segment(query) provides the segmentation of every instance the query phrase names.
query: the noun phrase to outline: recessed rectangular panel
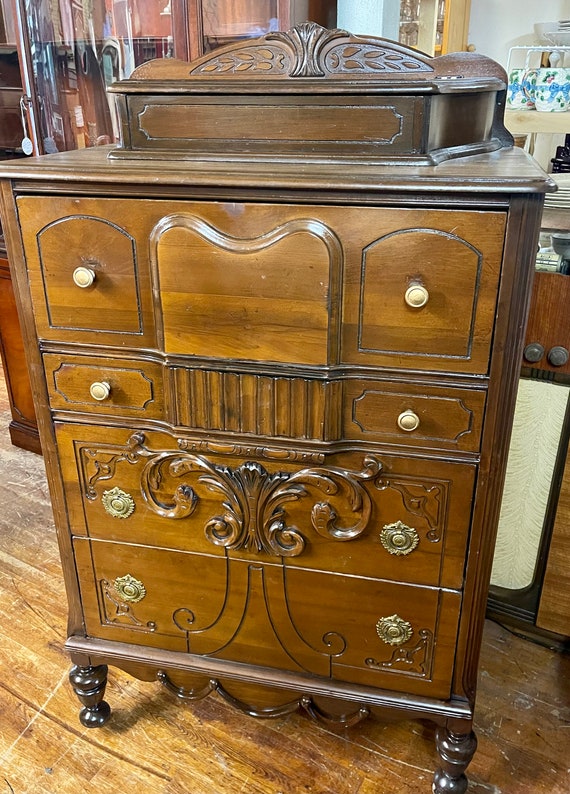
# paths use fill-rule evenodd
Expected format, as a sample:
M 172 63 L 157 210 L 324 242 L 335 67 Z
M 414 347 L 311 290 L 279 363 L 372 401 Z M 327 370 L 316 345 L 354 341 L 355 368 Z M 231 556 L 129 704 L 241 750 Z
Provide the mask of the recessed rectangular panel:
M 361 232 L 362 247 L 350 261 L 346 274 L 343 359 L 350 362 L 417 369 L 458 371 L 483 374 L 487 373 L 501 263 L 505 215 L 501 213 L 435 210 L 377 210 L 376 223 L 369 223 Z
M 373 97 L 355 96 L 352 102 L 339 104 L 336 98 L 323 96 L 315 103 L 308 104 L 297 97 L 265 97 L 229 98 L 195 97 L 180 102 L 158 97 L 129 97 L 133 148 L 152 151 L 172 150 L 244 153 L 244 146 L 250 151 L 280 154 L 298 152 L 365 154 L 373 155 L 411 153 L 419 150 L 422 127 L 416 120 L 419 105 L 425 100 L 412 97 Z
M 277 208 L 253 236 L 237 236 L 191 212 L 174 215 L 164 220 L 155 238 L 154 257 L 155 277 L 159 288 L 165 352 L 194 356 L 311 364 L 326 364 L 329 358 L 330 289 L 341 266 L 341 247 L 335 234 L 324 223 L 311 217 L 313 210 L 279 212 Z M 247 217 L 249 207 L 242 206 L 241 210 Z

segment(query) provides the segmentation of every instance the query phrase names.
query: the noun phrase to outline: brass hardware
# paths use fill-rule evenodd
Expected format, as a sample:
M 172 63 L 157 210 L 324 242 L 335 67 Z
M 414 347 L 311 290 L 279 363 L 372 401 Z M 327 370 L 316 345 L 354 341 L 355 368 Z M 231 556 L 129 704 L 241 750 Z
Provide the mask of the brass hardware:
M 87 288 L 91 286 L 95 280 L 96 275 L 93 269 L 83 266 L 78 266 L 73 272 L 72 278 L 77 287 L 83 288 Z
M 398 427 L 402 430 L 409 432 L 416 430 L 420 424 L 420 420 L 418 416 L 414 411 L 410 410 L 406 410 L 399 415 L 397 421 Z
M 114 588 L 122 600 L 131 603 L 136 603 L 142 600 L 146 594 L 146 590 L 143 583 L 129 574 L 126 575 L 116 578 L 114 582 Z
M 98 401 L 102 401 L 108 398 L 110 394 L 111 390 L 110 384 L 104 381 L 102 382 L 96 382 L 92 383 L 89 390 L 92 398 Z
M 116 487 L 111 490 L 103 492 L 102 501 L 105 511 L 113 517 L 122 518 L 127 518 L 133 513 L 135 506 L 135 502 L 131 495 Z
M 429 299 L 429 292 L 422 284 L 416 283 L 412 283 L 406 291 L 404 298 L 407 305 L 413 308 L 420 308 L 426 305 Z
M 415 529 L 406 525 L 400 521 L 384 526 L 380 534 L 380 540 L 384 548 L 391 554 L 401 556 L 410 554 L 417 546 L 419 542 L 419 535 Z
M 405 643 L 411 638 L 413 631 L 411 624 L 400 617 L 396 614 L 388 617 L 383 617 L 379 619 L 376 625 L 377 632 L 380 639 L 387 644 L 392 645 L 401 645 Z

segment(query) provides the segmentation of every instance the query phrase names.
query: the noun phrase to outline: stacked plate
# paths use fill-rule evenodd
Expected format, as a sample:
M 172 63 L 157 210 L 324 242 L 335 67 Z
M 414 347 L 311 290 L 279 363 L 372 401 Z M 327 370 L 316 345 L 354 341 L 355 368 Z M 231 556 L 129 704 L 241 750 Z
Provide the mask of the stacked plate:
M 545 199 L 545 207 L 556 208 L 554 209 L 570 208 L 570 173 L 553 173 L 549 175 L 558 185 L 558 191 L 555 193 L 546 194 Z
M 557 46 L 566 46 L 570 45 L 570 20 L 561 20 L 557 22 L 541 23 L 536 23 L 534 27 L 540 41 L 546 43 Z

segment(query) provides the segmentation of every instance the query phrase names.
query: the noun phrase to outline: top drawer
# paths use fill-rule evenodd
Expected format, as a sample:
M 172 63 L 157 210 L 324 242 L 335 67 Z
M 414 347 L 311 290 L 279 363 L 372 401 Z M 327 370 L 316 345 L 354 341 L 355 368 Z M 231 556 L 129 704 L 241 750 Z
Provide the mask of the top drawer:
M 44 338 L 123 346 L 159 347 L 166 353 L 198 358 L 321 366 L 341 363 L 482 374 L 487 371 L 502 253 L 505 213 L 491 212 L 391 208 L 310 206 L 118 199 L 61 199 L 51 202 L 44 197 L 22 197 L 18 201 L 39 335 Z

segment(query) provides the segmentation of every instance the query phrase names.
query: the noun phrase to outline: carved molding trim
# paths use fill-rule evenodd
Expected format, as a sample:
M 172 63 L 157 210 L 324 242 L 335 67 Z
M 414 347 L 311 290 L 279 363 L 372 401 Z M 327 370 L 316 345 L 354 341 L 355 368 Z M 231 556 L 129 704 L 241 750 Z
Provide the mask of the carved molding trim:
M 261 458 L 278 461 L 289 462 L 314 463 L 323 463 L 326 456 L 322 453 L 266 447 L 251 445 L 219 443 L 210 441 L 196 441 L 180 439 L 178 443 L 180 449 L 193 452 L 202 452 L 242 457 Z
M 217 694 L 233 707 L 249 716 L 262 719 L 283 717 L 302 708 L 314 719 L 329 725 L 346 728 L 353 726 L 370 716 L 370 709 L 366 706 L 357 707 L 355 711 L 351 713 L 338 715 L 329 714 L 314 701 L 312 697 L 305 695 L 297 698 L 275 707 L 263 707 L 259 708 L 254 705 L 237 698 L 229 693 L 218 679 L 210 679 L 201 687 L 187 688 L 173 684 L 166 670 L 158 670 L 157 675 L 158 681 L 170 692 L 181 700 L 196 701 L 204 698 L 213 692 Z

